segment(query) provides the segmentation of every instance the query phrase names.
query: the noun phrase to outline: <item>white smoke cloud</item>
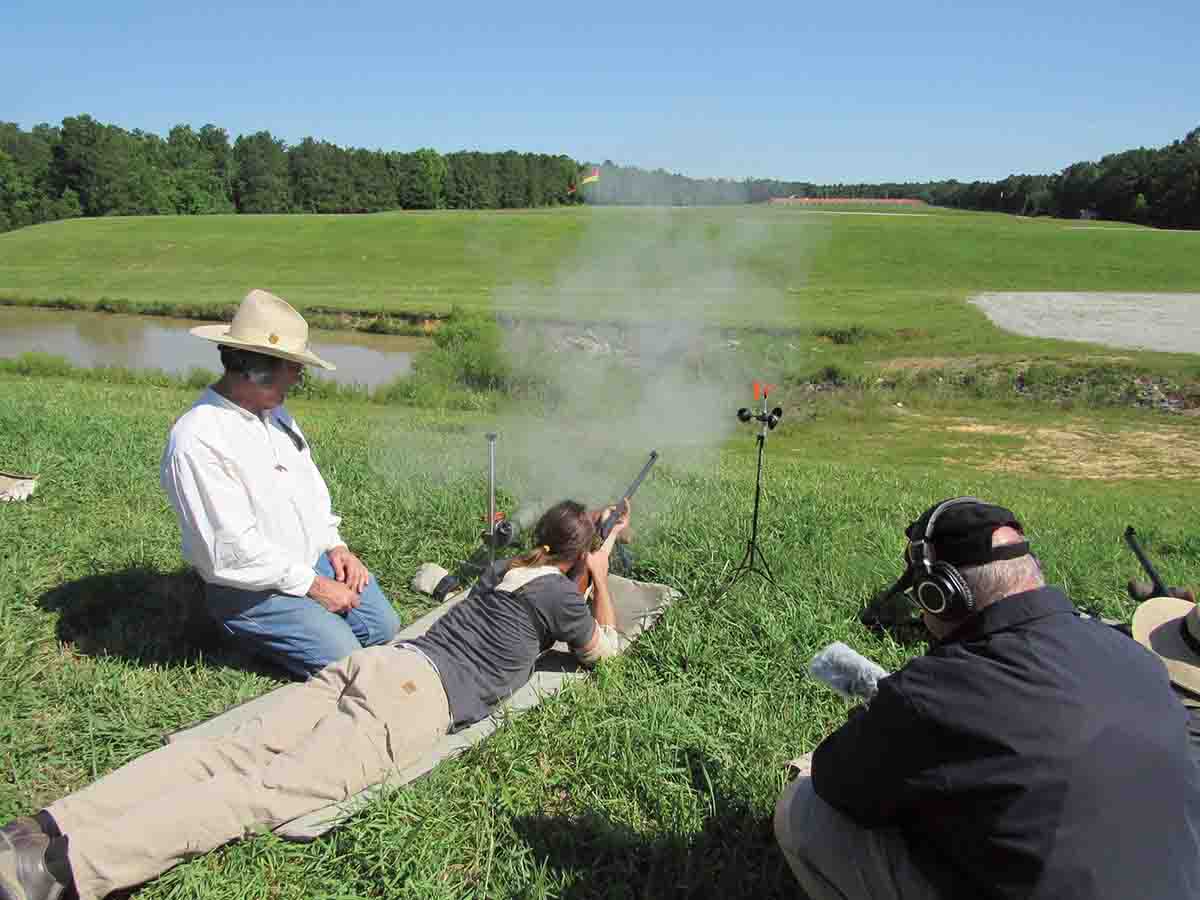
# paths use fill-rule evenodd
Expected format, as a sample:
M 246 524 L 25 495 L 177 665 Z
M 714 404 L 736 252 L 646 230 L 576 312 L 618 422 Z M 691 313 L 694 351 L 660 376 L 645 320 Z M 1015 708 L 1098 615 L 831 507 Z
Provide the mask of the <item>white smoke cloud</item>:
M 407 427 L 408 414 L 397 410 L 380 429 L 372 465 L 381 478 L 429 484 L 432 503 L 439 484 L 478 481 L 483 498 L 487 468 L 486 432 L 497 431 L 497 475 L 502 494 L 519 501 L 505 512 L 528 522 L 549 504 L 568 496 L 593 506 L 616 500 L 655 448 L 661 453 L 658 471 L 712 471 L 719 448 L 738 428 L 736 409 L 751 404 L 750 378 L 774 381 L 779 373 L 743 351 L 756 342 L 731 329 L 801 324 L 803 311 L 795 308 L 808 257 L 825 232 L 825 218 L 808 216 L 806 228 L 795 228 L 797 217 L 784 212 L 789 227 L 779 227 L 781 211 L 761 206 L 706 208 L 595 208 L 569 213 L 568 227 L 583 221 L 575 245 L 546 283 L 514 283 L 493 293 L 513 369 L 546 385 L 544 392 L 511 404 L 511 410 L 460 426 Z M 635 526 L 641 530 L 655 522 L 661 488 L 652 476 L 635 499 Z
M 791 286 L 769 280 L 771 253 L 789 252 L 788 275 L 793 277 L 810 246 L 779 247 L 771 228 L 772 210 L 750 206 L 731 209 L 597 208 L 588 211 L 589 220 L 573 254 L 562 262 L 551 285 L 515 285 L 499 293 L 498 307 L 533 310 L 545 321 L 541 329 L 531 323 L 506 331 L 508 350 L 517 368 L 547 378 L 556 401 L 549 412 L 531 410 L 496 423 L 513 479 L 521 483 L 521 496 L 547 503 L 567 495 L 593 505 L 615 499 L 653 448 L 662 453 L 661 465 L 674 468 L 711 465 L 713 455 L 738 426 L 734 411 L 750 403 L 749 374 L 770 380 L 775 373 L 755 370 L 720 329 L 787 322 Z M 653 513 L 653 487 L 639 494 L 639 517 Z

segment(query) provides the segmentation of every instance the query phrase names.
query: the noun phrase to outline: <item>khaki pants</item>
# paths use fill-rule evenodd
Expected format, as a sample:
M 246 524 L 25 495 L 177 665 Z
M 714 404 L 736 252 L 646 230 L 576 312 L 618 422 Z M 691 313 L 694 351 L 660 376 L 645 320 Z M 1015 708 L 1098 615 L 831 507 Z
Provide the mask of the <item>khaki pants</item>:
M 904 840 L 896 829 L 867 829 L 826 803 L 814 792 L 810 775 L 811 754 L 792 762 L 800 775 L 784 789 L 778 801 L 774 819 L 775 834 L 793 872 L 805 893 L 813 900 L 927 900 L 938 897 L 936 891 L 911 860 Z
M 47 807 L 69 842 L 69 856 L 80 900 L 94 900 L 112 891 L 144 882 L 182 861 L 207 852 L 231 840 L 274 827 L 319 808 L 350 797 L 416 759 L 449 730 L 450 719 L 446 695 L 437 672 L 421 653 L 389 645 L 363 649 L 327 667 L 309 681 L 290 688 L 290 701 L 265 716 L 252 719 L 224 739 L 182 739 L 135 760 L 88 787 Z

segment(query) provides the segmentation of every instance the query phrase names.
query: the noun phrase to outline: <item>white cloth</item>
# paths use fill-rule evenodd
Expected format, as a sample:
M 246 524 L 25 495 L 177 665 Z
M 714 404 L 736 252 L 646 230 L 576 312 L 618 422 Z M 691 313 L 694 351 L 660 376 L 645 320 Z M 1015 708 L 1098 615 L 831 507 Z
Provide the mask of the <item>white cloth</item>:
M 314 462 L 306 440 L 284 407 L 276 407 L 259 417 L 208 388 L 172 428 L 162 459 L 159 477 L 181 526 L 183 554 L 207 582 L 250 590 L 272 590 L 303 597 L 316 577 L 312 566 L 321 553 L 343 543 L 338 532 L 339 517 L 333 515 L 329 491 Z M 301 450 L 281 424 L 290 428 L 304 445 Z
M 599 661 L 612 657 L 620 653 L 623 649 L 621 636 L 615 628 L 597 623 L 596 628 L 599 634 L 597 645 L 588 652 L 584 652 L 582 649 L 574 651 L 576 656 L 583 665 L 590 667 L 595 666 Z
M 422 564 L 417 570 L 411 582 L 411 586 L 413 590 L 427 595 L 432 596 L 437 586 L 445 576 L 449 574 L 448 570 L 432 562 Z

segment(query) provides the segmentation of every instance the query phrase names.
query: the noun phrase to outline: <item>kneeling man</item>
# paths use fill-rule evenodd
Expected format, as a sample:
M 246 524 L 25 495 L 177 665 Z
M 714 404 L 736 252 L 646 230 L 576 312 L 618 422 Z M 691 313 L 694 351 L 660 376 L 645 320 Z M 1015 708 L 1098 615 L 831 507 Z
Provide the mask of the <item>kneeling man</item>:
M 282 403 L 308 363 L 331 370 L 333 366 L 308 350 L 308 324 L 288 303 L 264 291 L 254 290 L 243 301 L 230 325 L 197 326 L 192 334 L 218 343 L 225 372 L 173 426 L 162 460 L 160 479 L 181 525 L 183 553 L 206 583 L 206 609 L 225 631 L 252 652 L 280 665 L 298 677 L 306 677 L 359 649 L 387 642 L 399 629 L 399 619 L 373 577 L 340 537 L 328 489 L 315 463 L 307 440 Z
M 877 696 L 820 744 L 809 760 L 810 768 L 785 789 L 776 808 L 775 831 L 796 878 L 813 898 L 1200 898 L 1200 775 L 1188 752 L 1187 715 L 1173 694 L 1161 662 L 1133 641 L 1095 620 L 1081 618 L 1061 590 L 1048 586 L 1012 512 L 973 498 L 955 498 L 934 506 L 908 527 L 907 585 L 935 642 L 928 652 L 879 682 Z

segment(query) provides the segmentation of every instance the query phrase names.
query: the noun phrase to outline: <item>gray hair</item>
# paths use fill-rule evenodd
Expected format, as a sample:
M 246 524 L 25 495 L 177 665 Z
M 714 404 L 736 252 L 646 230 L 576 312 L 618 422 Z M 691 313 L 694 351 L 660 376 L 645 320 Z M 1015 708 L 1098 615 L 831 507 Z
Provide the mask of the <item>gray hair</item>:
M 238 373 L 255 384 L 262 385 L 272 381 L 281 362 L 278 358 L 248 350 L 222 345 L 218 346 L 223 367 L 228 372 Z
M 1018 558 L 994 561 L 983 565 L 959 568 L 961 573 L 971 591 L 976 603 L 976 608 L 981 608 L 1011 594 L 1043 586 L 1045 582 L 1039 563 L 1033 555 L 1027 554 Z

